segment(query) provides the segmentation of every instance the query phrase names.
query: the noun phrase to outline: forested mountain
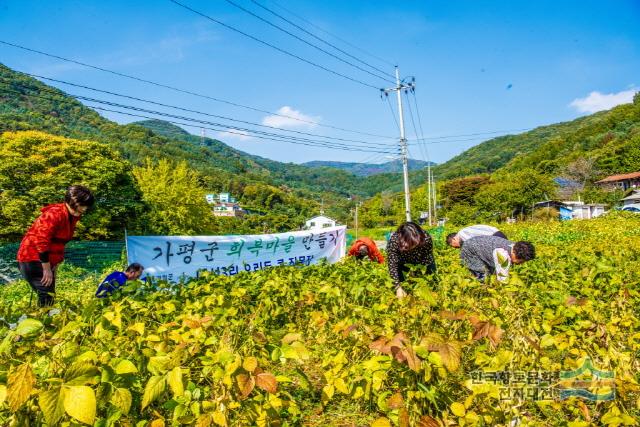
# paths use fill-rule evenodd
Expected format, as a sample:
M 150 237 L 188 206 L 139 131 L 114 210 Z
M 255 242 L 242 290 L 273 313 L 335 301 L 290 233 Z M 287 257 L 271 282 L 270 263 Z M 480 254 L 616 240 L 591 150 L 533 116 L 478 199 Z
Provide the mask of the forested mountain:
M 559 174 L 565 166 L 580 157 L 593 158 L 602 175 L 638 170 L 640 163 L 640 103 L 638 99 L 640 95 L 636 94 L 636 101 L 632 104 L 626 104 L 571 121 L 542 127 L 517 135 L 512 135 L 491 139 L 475 146 L 435 168 L 436 175 L 442 179 L 467 176 L 494 172 L 500 169 L 507 171 L 514 171 L 526 168 L 532 168 L 544 173 Z
M 386 173 L 402 173 L 402 160 L 394 160 L 387 162 L 378 164 L 376 163 L 361 163 L 349 162 L 327 161 L 313 161 L 304 163 L 301 165 L 315 168 L 320 167 L 328 167 L 343 170 L 358 176 L 368 176 Z M 408 164 L 409 171 L 420 170 L 427 167 L 429 162 L 413 159 L 409 159 Z M 435 163 L 431 162 L 432 166 L 435 166 Z
M 637 93 L 633 102 L 571 121 L 537 128 L 526 133 L 495 138 L 475 146 L 456 157 L 434 168 L 434 174 L 437 179 L 437 198 L 440 209 L 439 215 L 460 224 L 504 219 L 511 216 L 533 215 L 532 205 L 536 202 L 556 197 L 566 197 L 615 206 L 623 195 L 619 192 L 606 191 L 593 184 L 599 179 L 610 174 L 626 173 L 640 170 L 640 93 Z M 363 224 L 369 226 L 397 224 L 403 217 L 403 200 L 400 193 L 387 192 L 374 196 L 362 209 Z M 426 175 L 423 171 L 416 171 L 412 174 L 412 206 L 415 213 L 428 210 L 426 186 L 414 184 Z M 570 188 L 559 188 L 558 182 L 573 183 Z

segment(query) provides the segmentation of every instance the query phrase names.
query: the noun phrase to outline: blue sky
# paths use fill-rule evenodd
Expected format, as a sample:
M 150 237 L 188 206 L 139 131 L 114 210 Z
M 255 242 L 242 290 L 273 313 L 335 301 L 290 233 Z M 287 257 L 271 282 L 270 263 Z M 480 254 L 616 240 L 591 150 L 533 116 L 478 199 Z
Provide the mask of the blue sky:
M 400 66 L 402 76 L 416 76 L 416 94 L 424 132 L 428 138 L 484 132 L 524 129 L 568 120 L 630 100 L 634 90 L 640 86 L 640 1 L 623 1 L 356 1 L 258 0 L 265 5 L 365 61 L 392 74 L 393 67 L 359 51 L 291 16 L 280 5 L 363 49 Z M 0 39 L 118 71 L 268 111 L 278 111 L 324 124 L 393 137 L 399 133 L 386 103 L 377 91 L 322 71 L 259 44 L 166 1 L 76 1 L 0 0 Z M 297 122 L 174 92 L 0 45 L 0 62 L 16 69 L 219 115 L 333 137 L 397 144 L 392 140 L 346 133 L 320 126 Z M 244 13 L 226 1 L 180 0 L 193 8 L 305 58 L 380 88 L 390 84 L 357 70 L 303 44 Z M 207 131 L 210 135 L 247 152 L 282 161 L 303 162 L 313 160 L 386 161 L 385 154 L 308 147 Z M 448 138 L 427 146 L 432 160 L 442 162 L 482 141 L 486 136 Z M 233 0 L 248 9 L 306 37 L 247 0 Z M 107 117 L 122 123 L 136 119 L 106 112 Z M 412 158 L 423 158 L 425 153 L 416 145 L 411 147 Z M 415 138 L 408 113 L 406 117 L 408 138 Z M 56 85 L 74 94 L 89 93 Z M 199 134 L 199 128 L 189 128 L 190 132 Z M 93 94 L 96 98 L 117 99 Z

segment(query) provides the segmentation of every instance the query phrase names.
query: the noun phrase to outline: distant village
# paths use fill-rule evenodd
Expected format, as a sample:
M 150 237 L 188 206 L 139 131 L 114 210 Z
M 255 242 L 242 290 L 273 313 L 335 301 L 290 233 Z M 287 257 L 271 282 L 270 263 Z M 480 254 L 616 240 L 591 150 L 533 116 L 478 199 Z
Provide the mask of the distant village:
M 596 182 L 599 187 L 612 191 L 619 190 L 626 192 L 631 191 L 627 196 L 619 200 L 620 204 L 617 209 L 640 213 L 640 171 L 631 173 L 612 175 Z M 580 200 L 576 201 L 566 200 L 548 200 L 539 202 L 534 205 L 534 209 L 547 208 L 552 208 L 558 211 L 559 218 L 563 220 L 578 219 L 588 219 L 595 218 L 605 213 L 606 204 L 592 203 L 588 203 Z M 562 183 L 560 187 L 565 186 L 571 187 L 571 183 Z

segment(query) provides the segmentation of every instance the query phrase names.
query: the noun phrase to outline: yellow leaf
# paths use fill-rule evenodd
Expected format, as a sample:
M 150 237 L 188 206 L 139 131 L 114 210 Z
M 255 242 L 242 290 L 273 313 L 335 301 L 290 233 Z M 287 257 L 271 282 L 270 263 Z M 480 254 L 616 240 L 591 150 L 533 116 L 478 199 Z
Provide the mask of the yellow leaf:
M 138 371 L 137 367 L 130 361 L 125 359 L 120 361 L 115 368 L 115 372 L 120 375 L 133 373 L 137 373 Z
M 107 312 L 102 315 L 110 322 L 110 323 L 118 328 L 121 328 L 122 324 L 121 316 L 119 312 Z
M 348 387 L 342 378 L 339 378 L 334 381 L 334 385 L 336 389 L 337 390 L 342 393 L 344 394 L 348 394 L 349 392 Z
M 281 339 L 282 344 L 289 344 L 295 341 L 299 341 L 303 338 L 302 337 L 300 333 L 288 333 Z
M 463 417 L 465 415 L 466 411 L 464 405 L 458 402 L 453 402 L 450 407 L 453 414 L 459 417 Z
M 174 397 L 179 397 L 184 394 L 184 390 L 182 376 L 182 372 L 180 367 L 176 367 L 170 371 L 167 375 L 167 380 Z
M 213 413 L 213 420 L 215 424 L 222 427 L 226 427 L 227 425 L 226 418 L 223 412 L 217 411 Z
M 120 410 L 125 415 L 129 413 L 132 402 L 132 396 L 129 390 L 124 388 L 116 388 L 113 393 L 111 397 L 110 402 Z
M 385 417 L 381 417 L 377 419 L 371 424 L 371 427 L 391 427 L 391 423 L 389 419 Z
M 5 401 L 7 394 L 7 388 L 4 384 L 0 384 L 0 406 Z
M 152 421 L 149 425 L 149 427 L 165 427 L 165 422 L 163 418 L 159 418 Z
M 257 368 L 258 364 L 257 359 L 254 357 L 248 357 L 244 359 L 243 364 L 243 369 L 247 371 L 248 372 L 252 372 Z
M 85 424 L 93 425 L 95 419 L 96 409 L 96 400 L 94 391 L 90 387 L 84 386 L 71 386 L 66 389 L 64 400 L 64 407 L 68 415 Z
M 35 383 L 35 378 L 29 363 L 24 363 L 15 369 L 11 369 L 8 377 L 6 394 L 8 399 L 9 407 L 12 412 L 16 412 L 28 399 Z
M 144 335 L 145 327 L 144 323 L 140 322 L 137 322 L 132 325 L 131 324 L 127 330 L 130 331 L 137 332 L 139 335 L 143 336 Z
M 165 391 L 166 385 L 165 376 L 153 376 L 149 378 L 144 390 L 141 408 L 143 410 L 151 403 L 155 400 Z
M 63 387 L 56 387 L 50 390 L 39 392 L 38 399 L 39 406 L 46 420 L 48 425 L 56 425 L 65 414 L 64 401 L 66 389 Z

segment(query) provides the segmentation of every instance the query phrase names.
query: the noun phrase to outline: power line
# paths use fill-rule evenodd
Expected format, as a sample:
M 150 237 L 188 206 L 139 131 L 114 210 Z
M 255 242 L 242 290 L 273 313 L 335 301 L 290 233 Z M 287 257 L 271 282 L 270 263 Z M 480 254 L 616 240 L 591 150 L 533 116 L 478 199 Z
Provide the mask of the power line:
M 187 126 L 208 129 L 216 131 L 245 136 L 250 132 L 255 135 L 248 135 L 256 138 L 281 142 L 298 143 L 304 145 L 336 149 L 348 151 L 376 152 L 386 154 L 391 152 L 387 151 L 377 150 L 367 147 L 344 144 L 345 143 L 335 143 L 328 141 L 320 141 L 270 133 L 235 127 L 231 127 L 227 125 L 195 119 L 188 117 L 172 115 L 167 113 L 144 109 L 137 107 L 109 102 L 86 97 L 69 95 L 76 98 L 116 107 L 168 117 L 199 123 L 198 125 L 191 124 L 169 120 L 164 120 L 170 123 Z M 21 95 L 38 97 L 52 101 L 69 103 L 70 100 L 47 97 L 40 94 L 29 93 L 25 93 L 10 89 L 5 89 L 11 92 Z M 150 119 L 156 119 L 157 117 L 128 113 L 122 111 L 107 109 L 102 107 L 90 106 L 95 109 L 112 112 L 135 117 L 140 117 Z M 203 126 L 199 124 L 207 124 L 215 126 L 219 126 L 226 129 L 215 128 Z M 19 84 L 22 88 L 32 89 L 34 88 Z M 59 96 L 61 94 L 51 91 L 49 91 Z
M 211 117 L 219 118 L 235 122 L 261 127 L 287 132 L 316 137 L 349 142 L 362 143 L 372 145 L 389 146 L 385 143 L 380 143 L 361 140 L 347 139 L 343 138 L 326 136 L 317 134 L 300 131 L 278 128 L 273 126 L 265 125 L 253 122 L 236 119 L 230 117 L 218 115 L 191 109 L 132 96 L 110 91 L 70 82 L 29 73 L 21 72 L 26 75 L 70 86 L 89 90 L 133 100 L 192 113 L 200 114 Z
M 322 42 L 349 57 L 377 71 L 392 78 L 395 76 L 362 60 L 354 56 L 340 48 L 308 31 L 304 28 L 298 25 L 279 14 L 271 9 L 267 7 L 255 0 L 250 0 L 256 5 L 272 14 L 288 23 L 301 31 Z
M 243 7 L 232 0 L 224 0 L 230 4 L 244 12 L 275 28 L 304 43 L 336 59 L 370 75 L 388 82 L 393 82 L 388 77 L 384 77 L 365 69 L 334 54 L 300 37 L 272 22 L 267 19 L 262 17 Z M 263 6 L 255 2 L 255 3 L 264 8 Z M 313 34 L 309 33 L 316 38 Z M 383 74 L 387 74 L 384 71 Z M 280 17 L 283 19 L 287 19 Z
M 320 123 L 315 121 L 303 119 L 296 117 L 269 111 L 245 105 L 180 88 L 115 71 L 94 65 L 63 57 L 53 54 L 16 44 L 0 40 L 0 44 L 2 44 L 30 52 L 93 69 L 121 77 L 185 94 L 249 110 L 289 119 L 304 123 L 346 132 L 387 139 L 397 139 L 390 136 L 374 134 Z
M 294 58 L 320 69 L 364 86 L 379 90 L 379 87 L 367 83 L 353 77 L 348 76 L 317 63 L 301 57 L 299 55 L 292 53 L 273 44 L 265 41 L 257 37 L 247 33 L 230 25 L 224 23 L 204 13 L 190 7 L 175 0 L 168 0 L 171 2 L 202 17 L 240 34 L 257 42 L 280 52 L 286 55 Z
M 397 65 L 371 53 L 359 47 L 336 35 L 320 27 L 299 15 L 272 0 L 271 3 L 293 16 L 324 33 L 335 38 L 345 44 L 375 59 L 393 67 Z

